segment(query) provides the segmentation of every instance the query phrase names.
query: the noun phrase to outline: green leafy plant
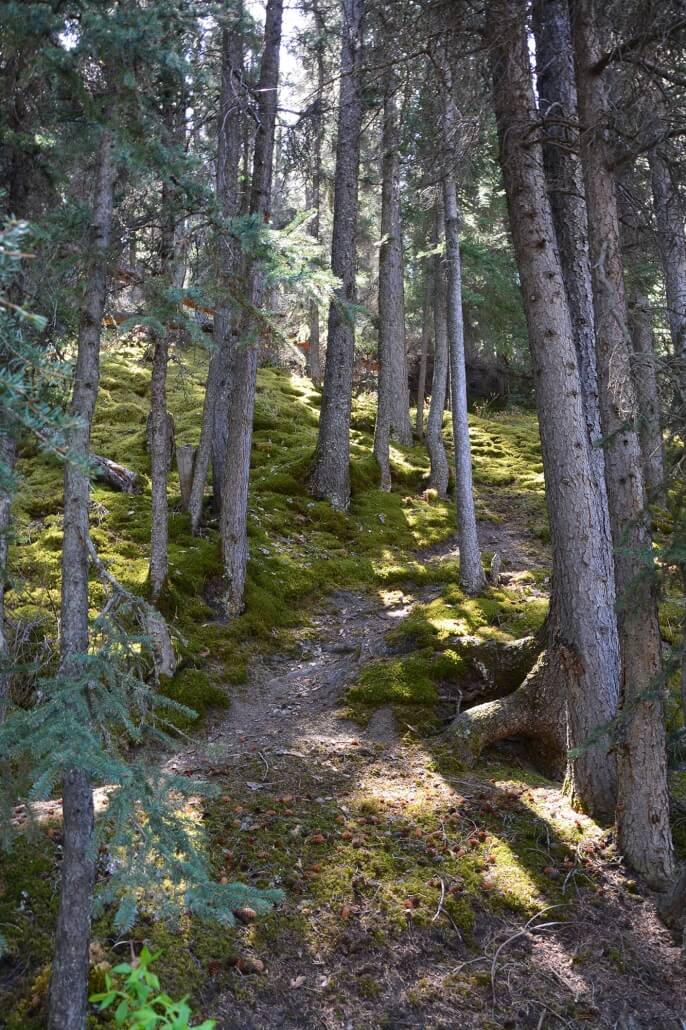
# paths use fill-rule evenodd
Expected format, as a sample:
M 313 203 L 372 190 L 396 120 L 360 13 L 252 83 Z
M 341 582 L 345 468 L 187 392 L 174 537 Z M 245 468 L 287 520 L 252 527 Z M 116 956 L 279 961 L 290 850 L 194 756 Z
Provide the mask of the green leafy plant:
M 125 977 L 119 986 L 115 986 L 113 976 L 107 974 L 105 978 L 106 991 L 90 996 L 91 1003 L 99 1003 L 100 1012 L 117 1005 L 114 1014 L 115 1026 L 133 1030 L 189 1030 L 192 1013 L 185 997 L 175 1002 L 168 995 L 161 993 L 159 979 L 150 967 L 157 956 L 144 947 L 135 963 L 121 963 L 111 971 L 116 977 Z M 212 1030 L 216 1025 L 215 1020 L 205 1020 L 195 1030 Z

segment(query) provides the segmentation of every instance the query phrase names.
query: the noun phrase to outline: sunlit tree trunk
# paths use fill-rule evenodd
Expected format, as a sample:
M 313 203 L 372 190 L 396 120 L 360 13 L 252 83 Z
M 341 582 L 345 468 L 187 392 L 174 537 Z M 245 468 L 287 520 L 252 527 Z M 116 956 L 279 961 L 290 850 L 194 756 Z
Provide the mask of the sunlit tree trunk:
M 431 258 L 433 287 L 434 350 L 433 371 L 429 412 L 427 420 L 426 441 L 430 459 L 430 484 L 442 498 L 446 496 L 449 483 L 449 467 L 442 433 L 448 381 L 447 293 L 447 289 L 444 262 L 440 255 Z M 436 200 L 432 241 L 434 249 L 444 240 L 445 224 L 441 199 Z
M 585 130 L 581 137 L 593 280 L 598 374 L 610 519 L 615 552 L 615 570 L 622 665 L 622 722 L 618 747 L 618 792 L 617 821 L 619 844 L 628 861 L 655 885 L 664 885 L 674 873 L 666 773 L 666 750 L 662 698 L 656 695 L 661 662 L 661 647 L 656 596 L 640 444 L 636 428 L 638 411 L 631 371 L 630 340 L 624 284 L 615 178 L 607 138 L 610 111 L 604 77 L 593 69 L 602 54 L 596 25 L 594 0 L 573 0 L 571 7 L 579 112 Z
M 98 392 L 101 327 L 106 298 L 108 263 L 107 256 L 112 220 L 115 172 L 110 135 L 105 132 L 102 137 L 91 227 L 90 265 L 79 326 L 77 359 L 70 413 L 80 420 L 68 430 L 68 448 L 76 461 L 65 464 L 60 637 L 61 671 L 67 677 L 73 672 L 80 675 L 79 662 L 89 649 L 88 598 L 88 522 L 89 480 L 83 466 L 88 461 L 91 426 Z M 60 899 L 49 1000 L 48 1030 L 85 1030 L 87 1016 L 87 993 L 92 897 L 94 888 L 96 855 L 93 848 L 94 813 L 89 769 L 73 768 L 65 774 L 62 787 L 64 842 Z
M 461 715 L 452 726 L 456 742 L 465 754 L 478 754 L 488 743 L 517 733 L 535 739 L 560 769 L 567 765 L 568 778 L 577 803 L 601 818 L 610 819 L 614 813 L 615 771 L 607 740 L 588 744 L 592 732 L 615 715 L 618 698 L 618 647 L 612 578 L 605 576 L 602 547 L 602 523 L 581 389 L 579 366 L 552 216 L 547 196 L 541 149 L 534 135 L 539 116 L 534 99 L 526 30 L 526 7 L 522 0 L 497 0 L 488 12 L 488 35 L 502 167 L 534 369 L 553 556 L 553 569 L 546 651 L 520 688 L 502 701 L 478 706 Z M 568 746 L 586 745 L 568 762 Z
M 222 508 L 220 521 L 226 590 L 225 599 L 227 613 L 234 614 L 242 610 L 248 557 L 247 516 L 251 447 L 258 358 L 258 325 L 250 312 L 241 322 L 241 337 L 233 353 L 228 415 L 228 440 L 222 486 Z M 283 0 L 267 0 L 264 45 L 258 89 L 258 126 L 255 144 L 250 210 L 268 222 L 270 217 L 272 174 L 283 7 Z M 246 288 L 251 309 L 259 309 L 262 300 L 263 284 L 262 273 L 252 261 L 246 268 Z
M 332 270 L 342 283 L 329 310 L 327 340 L 327 350 L 318 439 L 310 485 L 311 495 L 328 501 L 335 508 L 346 510 L 350 499 L 349 440 L 355 339 L 353 306 L 355 302 L 356 245 L 358 208 L 358 180 L 363 107 L 361 86 L 364 0 L 342 0 L 342 25 L 341 70 L 334 192 L 334 215 L 332 245 Z
M 403 252 L 402 241 L 400 178 L 400 120 L 395 92 L 396 82 L 394 75 L 388 75 L 384 100 L 382 150 L 381 244 L 379 254 L 378 406 L 374 440 L 374 452 L 380 471 L 380 487 L 384 490 L 391 490 L 391 479 L 389 449 L 392 436 L 405 446 L 412 443 L 412 432 L 410 423 L 406 352 Z
M 322 164 L 322 153 L 324 133 L 324 120 L 323 105 L 325 72 L 324 63 L 324 39 L 325 25 L 324 16 L 317 0 L 313 0 L 311 5 L 317 36 L 315 45 L 317 76 L 317 80 L 313 119 L 313 142 L 311 194 L 307 206 L 315 211 L 310 228 L 313 237 L 318 240 L 320 233 Z M 321 360 L 320 315 L 318 303 L 311 301 L 309 308 L 309 348 L 307 354 L 307 371 L 315 386 L 321 385 Z

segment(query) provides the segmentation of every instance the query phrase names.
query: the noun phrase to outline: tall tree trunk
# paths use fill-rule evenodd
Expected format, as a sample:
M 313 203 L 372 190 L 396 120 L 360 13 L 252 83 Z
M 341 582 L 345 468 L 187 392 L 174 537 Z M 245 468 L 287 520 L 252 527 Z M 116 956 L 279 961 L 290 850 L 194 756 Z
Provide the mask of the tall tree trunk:
M 457 719 L 453 729 L 462 748 L 476 754 L 486 744 L 515 732 L 538 739 L 556 755 L 558 766 L 566 764 L 567 748 L 586 744 L 593 730 L 614 717 L 618 698 L 618 648 L 612 579 L 603 575 L 602 518 L 595 481 L 574 338 L 543 169 L 541 149 L 534 136 L 539 117 L 534 100 L 526 31 L 526 7 L 522 0 L 497 0 L 489 11 L 488 32 L 502 166 L 534 368 L 553 555 L 551 605 L 547 628 L 547 650 L 522 686 L 506 700 L 472 709 Z M 600 818 L 611 819 L 614 810 L 615 770 L 606 740 L 584 746 L 569 762 L 568 775 L 577 802 Z
M 318 241 L 320 233 L 322 160 L 322 153 L 324 134 L 324 118 L 323 105 L 325 70 L 324 64 L 325 48 L 324 36 L 325 30 L 324 16 L 317 0 L 313 0 L 311 5 L 317 37 L 315 45 L 316 57 L 317 79 L 313 113 L 313 145 L 311 191 L 307 207 L 315 210 L 310 227 L 311 234 Z M 321 386 L 321 361 L 320 318 L 319 305 L 311 300 L 309 307 L 309 346 L 306 362 L 307 372 L 315 386 Z
M 431 260 L 433 275 L 434 357 L 430 404 L 427 425 L 426 439 L 430 460 L 430 484 L 442 498 L 447 495 L 449 480 L 449 467 L 442 432 L 448 382 L 447 290 L 444 261 L 437 253 Z M 432 241 L 435 250 L 443 240 L 445 233 L 445 223 L 443 212 L 442 201 L 437 197 L 434 216 L 434 225 Z
M 637 293 L 632 296 L 629 302 L 629 318 L 632 349 L 631 362 L 639 415 L 639 436 L 646 490 L 650 499 L 657 499 L 662 495 L 664 487 L 664 446 L 661 421 L 661 409 L 658 389 L 651 309 L 646 297 Z
M 355 302 L 356 244 L 358 209 L 358 181 L 362 116 L 362 57 L 364 0 L 342 0 L 342 19 L 341 70 L 334 193 L 334 214 L 332 244 L 332 270 L 342 283 L 329 309 L 327 340 L 327 353 L 318 438 L 310 484 L 311 495 L 326 500 L 335 508 L 346 510 L 350 499 L 349 440 L 355 339 L 353 306 Z
M 226 454 L 230 360 L 233 339 L 230 291 L 238 268 L 239 247 L 227 232 L 219 231 L 218 281 L 219 295 L 214 322 L 214 350 L 209 364 L 200 439 L 196 455 L 189 507 L 193 534 L 199 531 L 205 487 L 210 460 L 213 468 L 213 490 L 217 511 L 221 503 L 221 483 Z M 237 13 L 238 23 L 222 30 L 222 73 L 217 138 L 216 194 L 222 217 L 227 220 L 239 213 L 240 198 L 238 178 L 241 154 L 242 75 L 243 68 L 242 3 Z
M 12 496 L 9 490 L 0 490 L 0 724 L 4 721 L 8 707 L 11 681 L 10 662 L 10 653 L 6 634 L 5 611 L 5 595 L 8 573 L 9 536 L 11 521 L 11 510 Z M 16 446 L 10 428 L 3 418 L 0 433 L 0 459 L 5 468 L 12 470 L 15 462 Z
M 593 444 L 591 458 L 595 473 L 596 488 L 602 499 L 603 533 L 606 549 L 603 574 L 607 575 L 613 561 L 605 472 L 605 456 L 601 446 L 602 434 L 598 386 L 592 280 L 583 174 L 578 153 L 577 98 L 568 0 L 536 0 L 533 9 L 533 24 L 536 48 L 536 68 L 539 109 L 546 122 L 543 149 L 544 169 L 577 353 L 583 403 L 590 440 Z
M 158 602 L 168 574 L 168 510 L 167 481 L 170 451 L 169 428 L 166 399 L 166 385 L 169 351 L 167 331 L 155 332 L 151 386 L 151 450 L 151 551 L 149 569 L 150 596 L 153 603 Z
M 391 490 L 391 478 L 389 449 L 392 436 L 405 446 L 412 443 L 412 432 L 410 423 L 406 352 L 400 177 L 400 122 L 395 92 L 396 80 L 394 74 L 388 74 L 386 84 L 383 113 L 382 156 L 381 239 L 379 255 L 378 405 L 374 441 L 374 453 L 380 469 L 380 486 L 382 490 Z
M 94 816 L 92 794 L 88 768 L 74 768 L 66 772 L 62 787 L 64 842 L 60 900 L 50 992 L 48 1030 L 85 1030 L 87 1015 L 87 991 L 92 897 L 94 886 L 96 857 L 93 847 Z M 111 137 L 105 132 L 102 138 L 92 224 L 91 258 L 78 336 L 78 352 L 70 413 L 81 421 L 69 430 L 68 448 L 76 460 L 84 463 L 88 460 L 91 425 L 98 391 L 101 327 L 106 297 L 109 241 L 112 219 L 115 172 Z M 64 484 L 64 527 L 62 565 L 60 643 L 62 672 L 67 676 L 78 667 L 80 659 L 87 654 L 89 645 L 88 604 L 88 520 L 89 480 L 81 464 L 70 462 L 65 465 Z
M 665 735 L 662 699 L 655 696 L 661 661 L 661 649 L 651 552 L 651 539 L 645 511 L 645 495 L 640 445 L 636 429 L 637 407 L 630 366 L 630 338 L 625 297 L 616 188 L 608 144 L 609 106 L 603 76 L 592 69 L 602 55 L 596 27 L 594 0 L 573 0 L 571 7 L 579 113 L 584 130 L 581 139 L 593 281 L 598 373 L 610 520 L 615 551 L 615 573 L 621 653 L 622 728 L 618 749 L 618 792 L 617 821 L 619 844 L 629 862 L 655 885 L 664 885 L 674 873 L 667 788 Z
M 455 154 L 456 114 L 452 94 L 452 77 L 447 62 L 444 67 L 443 100 L 443 129 L 449 162 L 449 167 L 443 179 L 447 276 L 447 320 L 455 470 L 455 493 L 460 561 L 460 584 L 467 593 L 476 594 L 486 587 L 486 579 L 481 562 L 478 539 L 473 489 L 472 465 L 469 435 L 463 313 L 462 308 L 462 278 L 459 234 L 460 230 L 460 215 L 454 176 Z
M 424 435 L 424 413 L 426 397 L 426 379 L 429 349 L 432 337 L 433 297 L 434 288 L 433 281 L 433 271 L 434 261 L 431 257 L 426 266 L 422 321 L 422 329 L 420 359 L 418 378 L 415 431 L 421 439 Z
M 658 244 L 663 273 L 669 323 L 675 355 L 686 363 L 686 236 L 684 232 L 684 216 L 677 188 L 673 180 L 668 163 L 660 148 L 656 148 L 648 153 L 651 175 L 654 208 L 658 232 Z
M 222 489 L 221 533 L 226 587 L 225 604 L 229 615 L 242 611 L 248 556 L 247 520 L 250 463 L 258 354 L 258 326 L 253 315 L 249 314 L 241 320 L 241 339 L 233 353 L 228 418 L 228 442 Z M 258 89 L 258 127 L 256 135 L 250 210 L 267 221 L 270 217 L 271 191 L 283 7 L 283 0 L 267 0 L 264 45 Z M 263 290 L 263 278 L 260 269 L 250 262 L 246 276 L 248 299 L 253 310 L 260 307 Z

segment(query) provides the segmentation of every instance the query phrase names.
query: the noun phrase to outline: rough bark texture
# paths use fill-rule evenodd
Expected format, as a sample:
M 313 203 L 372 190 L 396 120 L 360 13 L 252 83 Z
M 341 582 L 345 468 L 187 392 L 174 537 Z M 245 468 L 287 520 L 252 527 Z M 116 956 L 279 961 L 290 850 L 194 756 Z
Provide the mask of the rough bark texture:
M 657 148 L 648 153 L 650 167 L 654 207 L 658 232 L 658 243 L 663 271 L 669 323 L 675 354 L 686 362 L 686 237 L 684 231 L 684 216 L 677 188 L 673 181 L 669 166 L 661 150 Z
M 93 803 L 88 769 L 76 768 L 67 772 L 63 780 L 64 840 L 60 901 L 50 988 L 48 1030 L 85 1030 L 87 1016 L 87 991 L 92 894 L 94 885 L 96 856 L 93 849 Z M 106 133 L 102 139 L 91 232 L 91 260 L 78 336 L 78 350 L 71 410 L 81 421 L 69 431 L 69 450 L 84 461 L 88 459 L 90 431 L 98 391 L 100 339 L 107 284 L 107 254 L 112 218 L 115 175 L 110 137 Z M 89 481 L 81 466 L 68 462 L 65 466 L 60 641 L 62 671 L 68 675 L 72 662 L 89 650 L 88 609 L 88 522 Z
M 612 547 L 607 498 L 604 451 L 599 445 L 602 435 L 598 388 L 592 282 L 583 173 L 578 152 L 579 134 L 575 126 L 577 119 L 577 98 L 568 4 L 567 0 L 536 0 L 533 7 L 533 25 L 536 45 L 538 100 L 541 115 L 546 120 L 543 149 L 544 169 L 576 347 L 583 402 L 589 436 L 594 445 L 591 455 L 596 481 L 596 489 L 604 499 L 601 512 L 605 515 L 603 536 L 607 549 L 607 565 L 612 561 Z
M 322 150 L 324 134 L 324 119 L 323 102 L 325 71 L 324 63 L 325 53 L 325 22 L 323 13 L 317 0 L 313 0 L 311 7 L 317 35 L 316 52 L 317 83 L 312 116 L 312 127 L 313 143 L 311 189 L 307 206 L 315 212 L 310 225 L 310 230 L 313 237 L 319 241 L 320 225 L 322 167 Z M 321 385 L 321 361 L 320 316 L 318 303 L 311 302 L 309 308 L 309 347 L 306 360 L 307 372 L 315 385 Z
M 670 891 L 661 901 L 658 906 L 659 913 L 664 922 L 673 930 L 676 939 L 686 951 L 686 864 L 681 870 L 679 875 Z
M 10 657 L 6 634 L 5 619 L 5 593 L 7 577 L 7 565 L 9 545 L 9 535 L 11 520 L 11 494 L 0 489 L 0 724 L 4 721 L 9 700 L 11 675 L 9 668 Z M 16 449 L 14 440 L 9 434 L 7 426 L 3 425 L 0 437 L 0 456 L 3 464 L 10 469 L 14 466 Z
M 426 439 L 430 460 L 430 484 L 442 497 L 446 496 L 449 482 L 449 467 L 442 432 L 447 390 L 448 370 L 447 305 L 447 289 L 444 262 L 437 254 L 432 260 L 434 293 L 433 300 L 434 332 L 434 357 L 430 404 L 427 422 Z M 433 243 L 435 248 L 444 237 L 444 222 L 442 204 L 437 200 L 434 220 Z
M 241 322 L 241 340 L 234 351 L 229 399 L 228 440 L 222 487 L 222 507 L 220 524 L 226 588 L 225 601 L 227 613 L 234 614 L 242 610 L 248 557 L 247 518 L 249 477 L 258 354 L 258 327 L 253 316 L 249 315 Z M 258 127 L 256 136 L 250 211 L 269 221 L 282 21 L 283 0 L 267 0 L 264 45 L 258 89 Z M 251 263 L 245 278 L 250 303 L 255 310 L 260 307 L 263 289 L 262 275 L 258 267 Z
M 195 480 L 194 477 L 195 466 L 197 458 L 197 449 L 191 444 L 182 444 L 177 446 L 176 451 L 176 461 L 179 478 L 180 493 L 182 506 L 185 511 L 189 511 L 192 497 L 192 488 Z
M 205 487 L 210 460 L 213 468 L 212 482 L 216 509 L 220 507 L 223 468 L 226 454 L 230 358 L 233 339 L 230 297 L 231 284 L 238 268 L 239 246 L 227 233 L 219 233 L 219 264 L 218 273 L 219 299 L 214 318 L 214 350 L 209 364 L 200 438 L 189 505 L 192 533 L 199 531 Z M 240 24 L 222 30 L 222 69 L 220 102 L 217 132 L 218 148 L 217 153 L 216 194 L 222 215 L 226 220 L 239 213 L 240 203 L 238 176 L 241 153 L 241 117 L 243 98 L 243 43 Z
M 395 78 L 392 74 L 387 81 L 384 99 L 382 151 L 381 243 L 379 254 L 378 402 L 374 441 L 374 453 L 380 469 L 380 486 L 382 490 L 391 490 L 391 479 L 389 449 L 393 437 L 406 446 L 412 443 L 412 432 L 410 422 L 405 330 L 404 271 L 402 240 L 399 148 L 400 144 L 400 125 L 395 88 Z
M 652 328 L 652 315 L 649 303 L 646 297 L 636 293 L 629 301 L 629 314 L 632 350 L 631 362 L 639 415 L 639 436 L 646 490 L 649 498 L 654 499 L 662 495 L 664 484 L 664 444 L 661 425 L 661 409 L 657 384 L 656 361 Z
M 433 299 L 433 270 L 434 262 L 431 258 L 427 263 L 425 278 L 425 288 L 423 306 L 421 346 L 417 391 L 416 418 L 415 431 L 420 438 L 424 436 L 424 416 L 426 393 L 426 378 L 429 349 L 432 337 Z
M 532 141 L 539 115 L 534 101 L 525 27 L 526 7 L 520 0 L 497 0 L 488 16 L 495 105 L 504 178 L 534 367 L 553 554 L 551 608 L 547 628 L 547 649 L 519 691 L 485 711 L 474 709 L 458 719 L 455 730 L 464 746 L 478 752 L 489 741 L 516 733 L 540 739 L 563 765 L 567 747 L 583 744 L 597 726 L 614 717 L 618 698 L 618 648 L 611 569 L 603 568 L 602 518 L 597 495 L 573 332 L 544 175 L 540 145 Z M 587 746 L 569 762 L 568 774 L 577 802 L 600 818 L 611 818 L 614 809 L 615 769 L 606 740 Z
M 620 846 L 629 862 L 655 885 L 663 885 L 673 874 L 673 857 L 669 821 L 664 720 L 661 698 L 653 696 L 662 659 L 655 590 L 650 566 L 651 540 L 645 512 L 645 495 L 640 444 L 636 429 L 637 407 L 630 365 L 630 341 L 624 285 L 616 189 L 608 143 L 609 105 L 603 76 L 592 71 L 602 53 L 596 27 L 594 0 L 574 0 L 571 6 L 579 116 L 586 129 L 581 138 L 593 281 L 598 375 L 610 520 L 615 551 L 615 573 L 621 653 L 622 730 L 618 748 L 618 787 L 617 826 Z
M 331 269 L 342 283 L 329 309 L 327 340 L 327 352 L 319 431 L 310 488 L 314 497 L 328 500 L 334 508 L 346 510 L 350 497 L 349 441 L 354 355 L 354 320 L 351 308 L 355 301 L 356 246 L 358 207 L 358 179 L 360 152 L 360 136 L 363 111 L 361 85 L 362 59 L 362 25 L 364 0 L 342 0 L 342 20 L 341 71 L 336 159 Z

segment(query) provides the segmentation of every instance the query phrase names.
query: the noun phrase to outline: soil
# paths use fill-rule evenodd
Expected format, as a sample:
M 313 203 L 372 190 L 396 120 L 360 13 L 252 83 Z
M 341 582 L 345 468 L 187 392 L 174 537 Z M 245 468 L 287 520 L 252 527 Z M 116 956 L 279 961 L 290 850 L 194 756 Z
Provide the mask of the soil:
M 346 883 L 351 905 L 309 896 L 307 881 L 288 890 L 285 910 L 271 919 L 272 938 L 245 927 L 243 947 L 266 967 L 261 973 L 232 971 L 229 979 L 208 977 L 200 1011 L 217 1019 L 220 1030 L 265 1030 L 273 1028 L 322 1028 L 340 1030 L 371 1028 L 621 1028 L 625 1030 L 682 1030 L 686 1025 L 686 969 L 680 952 L 654 914 L 654 897 L 631 879 L 599 830 L 589 824 L 592 858 L 580 858 L 593 881 L 590 889 L 570 889 L 568 901 L 532 916 L 487 904 L 477 905 L 476 925 L 466 934 L 441 906 L 445 884 L 438 864 L 433 875 L 435 916 L 416 926 L 410 910 L 401 932 L 388 932 L 371 881 Z M 520 762 L 521 752 L 506 748 L 473 773 L 455 778 L 439 770 L 430 748 L 396 719 L 390 707 L 378 710 L 364 729 L 340 716 L 341 695 L 365 663 L 386 653 L 385 633 L 410 613 L 414 600 L 431 596 L 431 587 L 413 592 L 410 587 L 384 595 L 336 592 L 313 620 L 312 629 L 295 654 L 273 656 L 254 662 L 247 685 L 203 743 L 184 748 L 169 762 L 176 771 L 211 776 L 240 811 L 272 805 L 279 794 L 292 798 L 293 836 L 314 807 L 332 805 L 347 819 L 354 797 L 376 798 L 392 819 L 419 801 L 450 812 L 458 804 L 472 821 L 503 800 L 502 765 Z M 557 783 L 526 786 L 527 761 L 523 761 L 521 793 L 542 811 L 581 825 Z M 496 540 L 515 569 L 529 561 L 529 547 L 514 539 Z M 454 541 L 424 557 L 437 561 L 455 553 Z M 308 923 L 307 935 L 293 929 L 294 919 Z M 241 867 L 241 877 L 252 869 L 249 861 Z

